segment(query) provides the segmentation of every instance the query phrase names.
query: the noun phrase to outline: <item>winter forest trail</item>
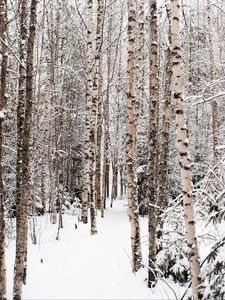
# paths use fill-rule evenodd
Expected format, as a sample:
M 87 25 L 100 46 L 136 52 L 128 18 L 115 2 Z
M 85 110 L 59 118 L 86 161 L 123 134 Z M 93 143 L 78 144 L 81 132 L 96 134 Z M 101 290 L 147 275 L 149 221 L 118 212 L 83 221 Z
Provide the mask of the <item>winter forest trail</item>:
M 56 241 L 57 229 L 57 225 L 52 225 L 49 220 L 49 216 L 41 217 L 37 220 L 37 229 L 38 245 L 33 245 L 29 240 L 28 257 L 28 279 L 23 291 L 23 299 L 175 299 L 174 295 L 163 282 L 158 285 L 157 288 L 152 290 L 148 289 L 145 281 L 146 271 L 144 268 L 135 275 L 131 272 L 130 255 L 130 225 L 128 221 L 127 208 L 125 200 L 116 200 L 113 208 L 108 208 L 104 220 L 98 215 L 98 235 L 90 236 L 90 230 L 89 225 L 84 225 L 78 222 L 78 228 L 75 230 L 76 217 L 65 215 L 63 217 L 64 227 L 60 233 L 60 240 Z M 10 299 L 12 295 L 12 286 L 14 255 L 15 248 L 13 243 L 11 242 L 8 248 L 7 255 L 7 265 L 11 267 L 8 271 L 9 288 L 8 293 Z M 142 236 L 142 248 L 144 255 L 144 260 L 147 256 L 147 219 L 141 218 Z

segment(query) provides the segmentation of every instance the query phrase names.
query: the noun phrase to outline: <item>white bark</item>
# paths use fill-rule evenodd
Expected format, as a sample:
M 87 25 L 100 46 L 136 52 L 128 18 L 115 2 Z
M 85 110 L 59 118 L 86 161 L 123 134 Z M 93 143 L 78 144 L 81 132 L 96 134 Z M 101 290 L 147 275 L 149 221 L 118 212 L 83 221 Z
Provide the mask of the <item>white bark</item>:
M 148 208 L 149 222 L 149 238 L 148 277 L 148 286 L 150 287 L 154 286 L 156 279 L 155 261 L 156 259 L 156 212 L 155 208 L 156 200 L 156 192 L 155 183 L 156 171 L 157 149 L 157 131 L 158 109 L 158 36 L 157 13 L 157 0 L 149 0 L 150 12 L 150 19 L 149 23 L 150 31 L 150 45 L 151 49 L 150 60 L 150 96 L 149 109 L 150 121 L 149 126 L 150 130 L 149 145 L 148 174 L 148 200 L 149 204 Z
M 200 285 L 201 283 L 199 258 L 198 253 L 198 248 L 196 236 L 194 210 L 193 206 L 192 185 L 192 176 L 190 168 L 190 162 L 188 138 L 188 132 L 184 115 L 183 94 L 183 83 L 181 65 L 181 51 L 179 27 L 180 7 L 179 0 L 171 0 L 171 25 L 172 59 L 172 80 L 173 84 L 172 89 L 172 94 L 175 102 L 176 124 L 176 131 L 179 153 L 179 160 L 182 183 L 184 208 L 185 224 L 187 244 L 189 251 L 189 260 L 192 284 L 193 298 L 195 300 L 202 299 L 202 293 Z
M 129 218 L 131 226 L 131 236 L 132 258 L 132 264 L 133 272 L 137 272 L 141 265 L 141 254 L 140 233 L 137 196 L 137 190 L 136 167 L 136 145 L 137 125 L 136 96 L 135 71 L 135 66 L 136 62 L 135 57 L 135 42 L 136 12 L 135 1 L 131 0 L 128 0 L 128 84 L 127 115 L 126 144 L 127 171 L 128 189 L 128 198 Z

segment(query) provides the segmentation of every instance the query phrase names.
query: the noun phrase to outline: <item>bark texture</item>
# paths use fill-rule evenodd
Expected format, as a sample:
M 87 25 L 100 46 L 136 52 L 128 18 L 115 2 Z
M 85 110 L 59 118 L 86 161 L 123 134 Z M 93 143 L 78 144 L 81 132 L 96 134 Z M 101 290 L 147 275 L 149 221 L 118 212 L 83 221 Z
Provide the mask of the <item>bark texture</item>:
M 163 221 L 161 217 L 162 212 L 164 211 L 167 205 L 166 191 L 167 189 L 167 171 L 168 167 L 167 163 L 169 151 L 169 135 L 171 112 L 171 94 L 172 60 L 171 47 L 169 45 L 166 51 L 166 63 L 164 93 L 163 113 L 162 128 L 160 147 L 159 154 L 158 170 L 157 194 L 157 225 L 157 237 L 159 240 L 162 235 L 163 229 Z M 171 23 L 169 25 L 169 38 L 171 41 Z M 170 22 L 170 16 L 168 10 L 169 20 L 169 24 Z
M 132 258 L 132 264 L 133 272 L 137 272 L 141 265 L 141 254 L 140 231 L 138 210 L 137 191 L 136 164 L 136 157 L 137 147 L 136 143 L 137 127 L 136 96 L 135 71 L 135 66 L 136 62 L 135 57 L 135 49 L 136 15 L 136 5 L 134 0 L 128 0 L 128 84 L 127 115 L 126 142 L 126 148 L 127 170 L 128 194 L 128 198 L 129 218 L 131 226 L 131 236 Z
M 155 209 L 156 199 L 156 193 L 155 178 L 156 170 L 157 148 L 157 131 L 158 109 L 158 43 L 158 36 L 157 13 L 157 0 L 150 0 L 149 4 L 150 6 L 150 45 L 151 49 L 150 66 L 150 102 L 149 107 L 150 121 L 149 125 L 150 129 L 149 146 L 148 173 L 148 201 L 149 203 L 148 208 L 149 226 L 148 224 L 149 236 L 149 246 L 148 269 L 148 286 L 150 287 L 154 286 L 156 279 L 155 263 L 156 257 L 156 213 Z
M 17 162 L 16 171 L 17 177 L 16 190 L 17 194 L 16 213 L 16 253 L 15 266 L 14 279 L 13 296 L 14 300 L 20 300 L 22 293 L 22 287 L 24 272 L 24 264 L 26 251 L 25 249 L 27 230 L 27 203 L 24 201 L 27 200 L 23 197 L 22 188 L 22 169 L 23 147 L 23 137 L 24 125 L 25 111 L 26 89 L 26 63 L 27 47 L 28 31 L 27 27 L 28 17 L 28 4 L 27 0 L 22 0 L 20 5 L 20 43 L 19 47 L 20 59 L 21 64 L 19 66 L 19 91 L 17 109 Z
M 96 147 L 96 161 L 95 184 L 95 194 L 96 208 L 102 211 L 103 207 L 101 189 L 101 165 L 102 167 L 101 159 L 102 125 L 102 118 L 103 98 L 101 94 L 101 89 L 102 83 L 101 85 L 102 61 L 102 53 L 101 55 L 103 37 L 104 15 L 104 0 L 98 0 L 97 17 L 96 41 L 95 62 L 95 70 L 94 85 L 93 92 L 94 90 L 94 95 L 97 99 L 98 108 L 97 121 Z
M 93 1 L 89 0 L 88 3 L 88 24 L 87 43 L 86 64 L 87 62 L 86 71 L 87 80 L 86 95 L 87 115 L 85 129 L 85 151 L 84 172 L 83 181 L 82 204 L 82 219 L 83 223 L 87 223 L 88 219 L 88 207 L 90 206 L 91 234 L 97 234 L 96 220 L 95 205 L 95 186 L 94 182 L 95 164 L 95 148 L 96 126 L 96 118 L 98 98 L 98 93 L 100 74 L 100 61 L 101 41 L 102 23 L 99 19 L 99 11 L 101 11 L 100 15 L 102 15 L 103 5 L 102 0 L 98 4 L 98 16 L 96 40 L 96 54 L 94 58 L 94 63 L 92 58 L 93 48 L 92 42 L 93 32 Z
M 34 56 L 35 31 L 36 27 L 36 20 L 37 0 L 31 0 L 31 8 L 30 19 L 29 32 L 27 52 L 27 65 L 26 88 L 25 116 L 23 132 L 22 160 L 22 196 L 23 200 L 27 207 L 25 213 L 28 217 L 28 212 L 32 211 L 33 202 L 31 199 L 31 189 L 30 182 L 31 178 L 30 173 L 30 159 L 31 155 L 30 146 L 32 130 L 32 121 L 33 99 L 33 86 L 34 68 L 33 64 Z M 23 283 L 26 284 L 26 279 L 27 267 L 25 262 L 24 268 Z M 27 237 L 28 231 L 24 237 L 25 241 L 25 252 L 27 252 Z
M 92 120 L 91 129 L 94 136 L 96 133 L 96 122 L 97 106 L 101 114 L 102 98 L 100 94 L 101 66 L 102 58 L 101 54 L 102 46 L 103 33 L 104 15 L 104 0 L 98 0 L 97 13 L 96 43 L 94 63 L 93 82 L 91 103 L 92 105 Z M 91 183 L 90 181 L 91 191 L 89 201 L 90 201 L 91 219 L 91 234 L 97 234 L 96 219 L 95 204 L 97 203 L 101 204 L 101 199 L 100 180 L 97 181 L 97 189 L 95 192 L 94 178 L 96 177 L 95 170 L 98 165 L 98 174 L 100 173 L 99 170 L 101 170 L 101 161 L 100 163 L 101 155 L 101 139 L 100 132 L 97 131 L 99 135 L 97 141 L 98 141 L 97 145 L 98 161 L 96 160 L 95 151 L 95 144 L 96 146 L 95 140 L 90 139 L 92 151 L 91 168 L 90 173 L 91 171 Z M 101 117 L 99 113 L 98 115 L 99 119 L 100 123 L 101 123 Z M 101 126 L 101 124 L 97 124 L 97 125 Z M 97 196 L 97 199 L 94 197 Z
M 93 80 L 93 63 L 92 56 L 93 48 L 92 44 L 93 26 L 93 0 L 88 0 L 88 11 L 87 34 L 87 39 L 86 62 L 86 81 L 87 79 L 86 88 L 86 102 L 87 114 L 85 128 L 85 143 L 84 148 L 85 153 L 84 166 L 83 180 L 82 203 L 82 221 L 85 225 L 88 221 L 88 213 L 89 201 L 91 192 L 90 188 L 91 172 L 91 167 L 93 164 L 92 160 L 94 159 L 94 150 L 91 146 L 94 142 L 95 135 L 94 134 L 94 122 L 93 109 L 94 109 L 92 101 Z
M 105 101 L 104 105 L 103 124 L 103 132 L 104 136 L 103 147 L 103 174 L 104 174 L 102 182 L 102 199 L 103 207 L 106 208 L 106 200 L 108 196 L 109 198 L 109 169 L 110 165 L 109 160 L 109 145 L 110 141 L 109 128 L 109 106 L 110 84 L 111 62 L 111 47 L 108 47 L 107 52 L 107 84 Z M 108 24 L 107 37 L 108 37 L 107 41 L 109 45 L 111 45 L 112 39 L 112 19 L 111 14 L 112 6 L 110 6 L 109 11 L 109 17 Z M 104 210 L 102 210 L 102 217 L 104 214 Z
M 24 63 L 24 67 L 20 66 L 20 90 L 19 94 L 17 115 L 18 129 L 18 141 L 17 172 L 19 182 L 17 182 L 17 198 L 19 195 L 17 206 L 17 226 L 16 249 L 16 255 L 13 298 L 16 299 L 21 299 L 22 289 L 22 283 L 26 284 L 27 262 L 27 242 L 28 226 L 27 222 L 28 214 L 28 207 L 31 203 L 30 186 L 30 172 L 29 168 L 30 156 L 30 146 L 32 122 L 33 90 L 33 58 L 34 52 L 35 30 L 36 20 L 37 0 L 32 0 L 31 5 L 31 9 L 28 44 L 26 50 L 27 30 L 27 12 L 28 4 L 26 1 L 22 1 L 21 12 L 21 39 L 20 46 L 21 62 Z M 18 161 L 19 157 L 22 161 Z
M 1 42 L 1 53 L 2 57 L 1 66 L 0 89 L 0 111 L 3 115 L 0 118 L 0 300 L 6 300 L 6 276 L 5 253 L 5 225 L 4 204 L 4 187 L 2 175 L 3 170 L 2 169 L 2 157 L 3 133 L 4 109 L 6 109 L 7 101 L 7 74 L 8 56 L 7 49 L 3 42 Z M 7 0 L 0 0 L 0 36 L 3 41 L 6 42 L 7 22 Z
M 180 5 L 178 0 L 171 0 L 171 31 L 172 53 L 172 77 L 173 85 L 172 94 L 175 102 L 176 124 L 176 131 L 179 153 L 179 160 L 182 183 L 184 209 L 185 225 L 187 245 L 189 250 L 189 260 L 192 284 L 193 300 L 202 299 L 202 293 L 200 285 L 201 284 L 200 269 L 197 240 L 196 238 L 195 221 L 192 191 L 192 176 L 190 168 L 189 143 L 188 140 L 188 132 L 184 115 L 183 92 L 183 85 L 181 65 L 181 49 L 179 31 Z

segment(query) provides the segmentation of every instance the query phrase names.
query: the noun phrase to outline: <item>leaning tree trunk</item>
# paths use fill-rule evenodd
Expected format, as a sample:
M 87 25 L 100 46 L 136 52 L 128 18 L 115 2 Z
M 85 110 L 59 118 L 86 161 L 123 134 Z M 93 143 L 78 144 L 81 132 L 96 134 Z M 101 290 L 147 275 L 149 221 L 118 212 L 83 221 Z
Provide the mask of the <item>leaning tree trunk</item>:
M 193 204 L 192 187 L 192 176 L 190 168 L 190 162 L 188 136 L 188 132 L 184 115 L 183 92 L 183 83 L 181 65 L 181 49 L 179 31 L 179 27 L 180 7 L 179 0 L 171 0 L 171 25 L 172 59 L 172 79 L 173 85 L 172 94 L 175 102 L 176 124 L 176 132 L 180 159 L 179 160 L 182 183 L 183 196 L 184 210 L 185 224 L 187 244 L 189 252 L 189 259 L 192 285 L 193 297 L 195 300 L 202 299 L 200 268 L 195 226 L 195 220 Z
M 26 203 L 22 193 L 22 167 L 23 145 L 23 135 L 24 127 L 25 111 L 26 89 L 26 75 L 27 35 L 28 4 L 28 0 L 21 0 L 20 19 L 20 33 L 19 56 L 20 60 L 19 71 L 19 91 L 17 109 L 17 151 L 16 180 L 16 193 L 17 197 L 16 210 L 16 253 L 15 266 L 14 279 L 13 296 L 14 300 L 18 300 L 21 299 L 24 270 L 25 250 L 27 230 L 27 203 Z
M 0 0 L 0 36 L 3 42 L 1 44 L 1 51 L 2 59 L 1 66 L 0 89 L 0 113 L 1 111 L 0 120 L 0 300 L 6 300 L 6 276 L 5 253 L 5 231 L 4 198 L 4 187 L 2 175 L 2 158 L 3 132 L 4 110 L 7 104 L 7 87 L 6 83 L 7 79 L 7 70 L 8 60 L 7 49 L 4 42 L 6 42 L 7 22 L 7 0 Z
M 155 263 L 156 259 L 156 213 L 155 209 L 156 199 L 156 192 L 155 185 L 156 169 L 157 147 L 157 131 L 158 109 L 157 100 L 158 102 L 158 36 L 157 13 L 157 0 L 150 0 L 149 4 L 150 6 L 150 44 L 151 48 L 150 69 L 150 103 L 149 107 L 150 121 L 149 125 L 150 129 L 149 146 L 148 173 L 148 198 L 149 206 L 148 204 L 149 230 L 149 246 L 148 269 L 148 286 L 151 287 L 155 285 L 156 277 Z
M 126 134 L 126 150 L 127 170 L 128 192 L 128 198 L 129 218 L 131 226 L 131 236 L 132 258 L 132 266 L 133 272 L 137 272 L 141 265 L 141 248 L 139 218 L 138 211 L 137 190 L 136 167 L 136 157 L 137 147 L 136 143 L 137 125 L 136 98 L 135 70 L 135 35 L 136 19 L 135 0 L 128 0 L 128 72 L 128 83 L 127 116 L 126 125 L 127 123 Z

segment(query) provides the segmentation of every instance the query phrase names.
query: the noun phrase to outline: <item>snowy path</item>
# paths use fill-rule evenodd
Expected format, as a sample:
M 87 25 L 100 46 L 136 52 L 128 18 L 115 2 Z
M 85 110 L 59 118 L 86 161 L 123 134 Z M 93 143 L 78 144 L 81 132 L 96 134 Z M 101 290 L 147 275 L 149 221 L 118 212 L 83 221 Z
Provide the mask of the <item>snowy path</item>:
M 47 217 L 39 218 L 37 226 L 38 230 L 38 245 L 33 245 L 29 242 L 28 275 L 28 281 L 23 291 L 23 299 L 174 299 L 175 297 L 163 282 L 154 290 L 148 289 L 144 280 L 147 274 L 146 269 L 142 269 L 135 275 L 131 273 L 130 256 L 130 227 L 127 214 L 127 208 L 123 200 L 117 200 L 113 208 L 106 211 L 106 215 L 104 219 L 98 218 L 98 234 L 94 236 L 90 236 L 89 231 L 89 225 L 78 224 L 76 231 L 74 226 L 76 218 L 71 216 L 64 216 L 64 227 L 61 232 L 59 241 L 55 240 L 57 229 L 57 225 L 51 225 Z M 7 251 L 7 264 L 11 266 L 8 277 L 9 279 L 9 299 L 12 295 L 12 277 L 14 257 L 14 247 L 12 244 Z M 147 224 L 146 220 L 141 219 L 143 240 L 146 239 Z M 143 253 L 147 253 L 145 245 Z

